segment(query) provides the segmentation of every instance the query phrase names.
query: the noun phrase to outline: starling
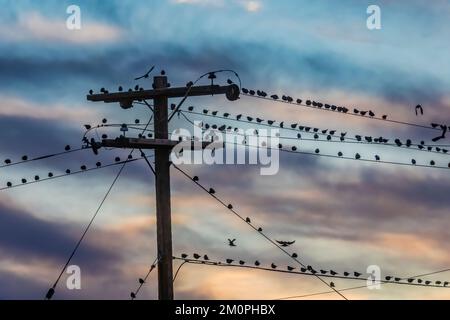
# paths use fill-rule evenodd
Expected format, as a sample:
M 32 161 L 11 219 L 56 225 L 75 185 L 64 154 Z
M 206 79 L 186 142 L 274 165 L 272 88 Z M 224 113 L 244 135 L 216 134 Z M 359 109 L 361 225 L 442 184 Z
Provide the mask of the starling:
M 260 262 L 259 261 L 255 261 L 254 265 L 255 263 L 255 266 L 259 266 L 260 264 Z
M 258 229 L 258 232 L 262 232 L 263 230 L 260 226 Z
M 330 270 L 330 274 L 333 275 L 333 276 L 339 274 L 333 270 Z
M 53 177 L 53 173 L 51 172 L 49 172 L 48 175 L 49 178 Z
M 245 261 L 241 260 L 239 262 L 240 265 L 244 265 L 245 263 Z
M 139 278 L 138 281 L 140 284 L 144 284 L 146 282 L 141 278 Z
M 249 90 L 245 88 L 242 88 L 242 92 L 245 94 L 248 94 L 249 92 Z
M 136 298 L 136 294 L 133 292 L 131 292 L 130 295 L 131 298 L 134 299 Z
M 354 274 L 355 277 L 357 277 L 361 276 L 361 273 L 355 271 Z
M 215 190 L 212 188 L 210 188 L 209 191 L 210 194 L 215 194 Z
M 28 159 L 29 158 L 25 155 L 23 156 L 22 157 L 22 161 L 27 161 Z
M 246 217 L 245 221 L 248 223 L 251 223 L 251 221 L 249 217 Z
M 21 181 L 21 182 L 25 184 L 26 182 L 27 184 L 27 180 L 23 178 Z
M 99 167 L 101 166 L 101 162 L 96 162 L 96 166 Z
M 271 95 L 271 98 L 275 100 L 278 100 L 279 99 L 278 95 Z
M 188 257 L 188 255 L 184 253 L 180 255 L 182 256 L 181 257 L 184 259 Z
M 209 257 L 205 254 L 203 258 L 204 258 L 205 261 L 209 261 Z
M 349 276 L 349 273 L 348 272 L 344 272 L 344 276 L 347 276 L 345 277 Z
M 369 110 L 369 115 L 370 117 L 374 117 L 375 115 L 375 113 L 373 111 Z
M 235 239 L 228 239 L 228 244 L 231 248 L 232 247 L 236 246 L 235 241 L 237 240 Z
M 233 206 L 230 204 L 228 204 L 227 208 L 231 210 L 232 208 L 233 210 Z
M 276 269 L 277 267 L 273 262 L 271 265 L 271 268 Z
M 328 271 L 322 269 L 320 270 L 321 274 L 326 274 L 327 272 Z
M 91 95 L 93 94 L 93 90 L 91 88 L 89 91 L 90 96 Z
M 289 266 L 287 266 L 287 270 L 290 271 L 292 271 L 296 268 Z
M 226 261 L 229 265 L 230 264 L 235 260 L 231 259 L 226 259 Z
M 83 165 L 79 168 L 84 171 L 85 170 L 87 169 L 85 165 Z
M 334 282 L 330 282 L 330 287 L 332 288 L 336 287 L 335 286 Z
M 196 181 L 200 181 L 199 180 L 198 176 L 194 176 L 193 179 L 193 181 L 198 182 Z
M 386 281 L 390 281 L 392 278 L 392 276 L 387 276 L 385 277 Z
M 92 129 L 91 128 L 91 125 L 87 124 L 85 124 L 84 127 L 88 130 Z
M 297 258 L 298 257 L 297 253 L 293 253 L 292 256 L 293 258 Z
M 70 169 L 66 169 L 65 173 L 68 174 L 72 173 L 71 172 L 71 170 Z
M 7 182 L 7 187 L 12 187 L 12 183 L 11 182 Z
M 201 256 L 199 254 L 195 253 L 194 252 L 193 256 L 195 259 L 199 259 Z

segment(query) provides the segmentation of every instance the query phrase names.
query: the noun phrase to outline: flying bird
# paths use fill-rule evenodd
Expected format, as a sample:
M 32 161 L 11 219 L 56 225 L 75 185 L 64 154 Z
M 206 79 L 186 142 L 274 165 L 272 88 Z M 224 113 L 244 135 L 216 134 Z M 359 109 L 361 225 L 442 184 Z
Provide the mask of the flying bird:
M 146 78 L 148 78 L 150 73 L 154 70 L 155 66 L 153 66 L 147 71 L 148 72 L 143 75 L 134 79 L 134 80 L 138 80 L 144 78 L 148 79 Z
M 237 240 L 235 239 L 228 239 L 228 244 L 231 248 L 232 247 L 236 246 L 235 241 Z
M 294 241 L 281 241 L 277 240 L 275 241 L 283 247 L 287 247 L 295 243 L 295 239 Z
M 420 111 L 421 116 L 422 115 L 424 114 L 422 106 L 420 104 L 415 107 L 415 111 L 416 117 Z

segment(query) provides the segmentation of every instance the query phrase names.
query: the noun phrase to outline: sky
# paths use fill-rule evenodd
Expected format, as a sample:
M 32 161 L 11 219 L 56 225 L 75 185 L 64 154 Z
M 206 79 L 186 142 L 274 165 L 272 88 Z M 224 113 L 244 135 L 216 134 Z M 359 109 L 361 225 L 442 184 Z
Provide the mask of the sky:
M 389 115 L 389 119 L 422 124 L 449 123 L 450 89 L 450 0 L 356 1 L 251 0 L 55 1 L 0 0 L 0 123 L 3 131 L 0 140 L 0 160 L 20 161 L 22 156 L 34 157 L 63 151 L 65 146 L 81 147 L 85 124 L 97 125 L 106 117 L 110 123 L 148 122 L 149 110 L 140 104 L 124 111 L 116 104 L 92 103 L 85 99 L 90 88 L 97 93 L 103 87 L 115 92 L 118 86 L 151 88 L 151 80 L 133 80 L 154 65 L 152 76 L 164 69 L 172 86 L 182 86 L 210 70 L 231 69 L 237 72 L 245 88 L 298 97 Z M 259 165 L 182 165 L 183 170 L 200 177 L 201 183 L 216 190 L 218 196 L 263 229 L 271 239 L 296 241 L 289 249 L 297 253 L 302 261 L 319 269 L 364 272 L 370 265 L 380 266 L 382 277 L 392 274 L 407 277 L 450 268 L 450 259 L 446 245 L 450 239 L 448 219 L 450 177 L 448 170 L 364 162 L 281 152 L 279 173 L 269 176 L 261 176 Z M 43 299 L 119 170 L 118 166 L 111 167 L 0 191 L 0 299 Z M 156 226 L 154 178 L 144 161 L 136 161 L 126 166 L 71 263 L 81 268 L 81 290 L 68 290 L 65 273 L 56 290 L 54 299 L 127 299 L 156 257 Z M 200 253 L 220 262 L 228 258 L 252 263 L 257 260 L 267 267 L 274 261 L 281 268 L 294 263 L 254 231 L 177 172 L 171 169 L 173 255 Z M 330 291 L 328 287 L 313 277 L 237 268 L 224 268 L 188 264 L 183 266 L 174 285 L 176 299 L 275 299 Z M 315 110 L 243 96 L 233 103 L 221 96 L 189 98 L 184 106 L 192 105 L 200 114 L 205 109 L 257 117 L 356 134 L 430 142 L 437 133 L 427 129 Z M 78 169 L 83 164 L 93 168 L 96 162 L 113 163 L 115 156 L 126 157 L 126 151 L 101 149 L 97 157 L 89 149 L 0 169 L 0 188 L 10 181 L 19 185 L 21 179 Z M 311 153 L 318 147 L 323 154 L 358 153 L 367 158 L 377 154 L 388 161 L 409 163 L 412 157 L 424 165 L 434 160 L 438 166 L 448 167 L 450 155 L 383 146 L 346 144 L 290 140 L 283 143 L 296 145 Z M 361 289 L 344 291 L 348 299 L 449 299 L 450 290 L 396 285 L 384 285 L 378 290 Z M 67 7 L 76 4 L 81 10 L 81 30 L 70 30 L 66 28 Z M 381 30 L 367 29 L 367 6 L 375 4 L 381 9 Z M 157 277 L 154 271 L 140 292 L 138 299 L 157 299 Z M 361 281 L 334 280 L 337 289 L 365 285 Z M 193 128 L 183 117 L 175 117 L 169 128 Z M 100 128 L 97 135 L 119 136 L 117 128 Z M 341 299 L 334 292 L 301 299 Z M 228 78 L 237 81 L 233 74 L 218 73 L 216 82 L 225 84 Z M 191 114 L 189 119 L 224 124 L 219 120 Z M 426 279 L 450 280 L 447 272 Z M 421 103 L 425 114 L 416 116 L 414 106 Z M 229 247 L 227 238 L 236 238 L 237 247 Z M 296 137 L 292 131 L 282 130 L 281 135 Z

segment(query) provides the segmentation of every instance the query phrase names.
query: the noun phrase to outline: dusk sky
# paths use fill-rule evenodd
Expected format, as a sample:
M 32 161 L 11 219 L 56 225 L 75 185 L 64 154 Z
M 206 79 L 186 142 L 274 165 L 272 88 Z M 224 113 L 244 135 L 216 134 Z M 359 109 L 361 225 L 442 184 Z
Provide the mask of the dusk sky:
M 231 69 L 238 73 L 245 88 L 348 107 L 374 111 L 377 116 L 388 115 L 389 119 L 429 126 L 434 123 L 450 125 L 450 0 L 345 0 L 341 1 L 321 0 L 170 0 L 52 1 L 0 0 L 0 166 L 7 159 L 17 163 L 25 154 L 30 158 L 63 151 L 66 145 L 79 149 L 86 124 L 96 126 L 106 117 L 110 123 L 148 122 L 150 111 L 140 104 L 124 111 L 116 104 L 86 101 L 89 90 L 132 88 L 137 84 L 151 90 L 151 78 L 164 69 L 172 86 L 182 86 L 210 70 Z M 387 275 L 410 277 L 450 268 L 448 245 L 450 241 L 450 168 L 450 154 L 379 145 L 329 143 L 322 137 L 317 141 L 287 140 L 280 142 L 311 154 L 280 153 L 280 169 L 276 175 L 260 175 L 260 165 L 182 165 L 183 170 L 199 177 L 205 188 L 214 187 L 218 196 L 266 232 L 271 239 L 296 241 L 288 250 L 297 253 L 302 261 L 319 269 L 365 273 L 368 266 L 379 265 L 383 279 Z M 120 168 L 111 167 L 0 191 L 0 299 L 42 299 L 54 281 Z M 154 176 L 143 160 L 128 163 L 71 263 L 80 266 L 82 290 L 67 290 L 64 274 L 53 299 L 127 299 L 156 257 L 156 228 Z M 282 269 L 295 263 L 177 171 L 171 169 L 173 254 L 207 254 L 214 261 L 243 260 L 250 264 L 257 260 L 269 268 L 272 261 Z M 187 99 L 182 108 L 193 106 L 198 113 L 205 109 L 280 121 L 342 132 L 351 137 L 358 135 L 430 143 L 439 131 L 241 96 L 240 100 L 232 102 L 221 95 Z M 329 287 L 314 277 L 256 270 L 187 264 L 181 269 L 174 286 L 176 299 L 275 299 L 330 291 Z M 21 184 L 21 179 L 79 170 L 80 166 L 95 167 L 95 162 L 113 163 L 116 155 L 124 159 L 128 151 L 101 149 L 98 157 L 89 149 L 47 159 L 0 168 L 0 188 Z M 344 291 L 347 299 L 449 299 L 450 289 L 388 284 L 375 291 L 366 288 Z M 336 155 L 339 150 L 351 158 L 357 153 L 367 160 L 379 154 L 382 160 L 407 164 L 399 165 L 322 157 L 313 153 L 317 147 L 321 154 Z M 81 8 L 81 30 L 67 30 L 67 6 L 75 4 Z M 378 5 L 381 10 L 381 30 L 369 30 L 366 25 L 368 5 Z M 137 299 L 157 299 L 157 272 L 152 272 Z M 254 129 L 251 125 L 187 114 L 189 119 Z M 364 281 L 335 279 L 336 289 L 364 286 Z M 182 117 L 175 117 L 169 128 L 193 130 L 192 125 Z M 228 78 L 237 81 L 232 73 L 217 73 L 216 83 L 225 84 Z M 422 278 L 426 280 L 450 281 L 450 272 Z M 120 136 L 118 128 L 99 129 L 97 135 Z M 317 299 L 341 299 L 336 293 L 307 297 Z M 432 161 L 442 169 L 409 165 L 412 159 L 427 166 Z M 148 79 L 133 81 L 154 65 L 155 69 Z M 434 143 L 450 149 L 449 137 Z M 281 136 L 296 137 L 292 130 L 281 130 Z M 424 114 L 415 115 L 415 106 L 421 104 Z M 237 247 L 228 247 L 228 239 L 236 239 Z M 93 130 L 88 136 L 98 138 Z M 129 137 L 139 132 L 130 130 Z

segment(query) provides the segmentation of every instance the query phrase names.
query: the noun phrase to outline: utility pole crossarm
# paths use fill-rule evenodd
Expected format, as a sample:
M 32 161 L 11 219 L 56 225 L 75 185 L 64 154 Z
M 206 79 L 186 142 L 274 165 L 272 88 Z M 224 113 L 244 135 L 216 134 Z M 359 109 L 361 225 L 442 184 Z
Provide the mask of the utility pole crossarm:
M 189 149 L 194 150 L 204 149 L 211 145 L 216 148 L 224 148 L 224 142 L 190 141 L 180 141 L 165 139 L 156 139 L 134 138 L 127 138 L 121 137 L 116 139 L 103 139 L 101 143 L 101 147 L 123 148 L 138 149 L 150 149 L 165 148 L 172 149 L 175 145 L 180 145 Z
M 188 96 L 201 96 L 219 94 L 226 94 L 227 98 L 232 101 L 238 99 L 240 91 L 239 87 L 235 84 L 223 86 L 216 85 L 198 86 L 187 87 L 165 88 L 158 89 L 127 92 L 121 92 L 107 93 L 87 95 L 87 100 L 96 102 L 101 101 L 106 103 L 130 101 L 131 102 L 137 100 L 146 100 L 160 97 L 173 98 Z

